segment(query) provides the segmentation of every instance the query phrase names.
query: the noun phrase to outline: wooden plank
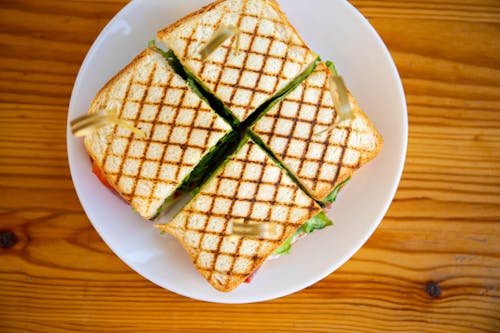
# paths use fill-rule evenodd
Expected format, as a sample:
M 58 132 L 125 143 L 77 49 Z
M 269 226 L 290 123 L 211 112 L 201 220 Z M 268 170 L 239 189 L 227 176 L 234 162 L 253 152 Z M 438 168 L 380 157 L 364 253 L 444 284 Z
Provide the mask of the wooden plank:
M 410 123 L 408 154 L 402 180 L 395 199 L 381 225 L 361 250 L 337 271 L 318 283 L 298 293 L 270 302 L 234 306 L 194 301 L 159 288 L 130 269 L 107 247 L 84 215 L 70 179 L 65 145 L 67 108 L 74 80 L 88 48 L 109 19 L 126 4 L 125 0 L 32 1 L 26 0 L 3 0 L 0 4 L 0 203 L 0 229 L 12 231 L 19 241 L 11 248 L 0 248 L 0 331 L 5 332 L 233 332 L 237 330 L 265 332 L 500 332 L 500 326 L 500 52 L 500 4 L 497 0 L 387 1 L 357 0 L 352 2 L 371 22 L 388 46 L 402 77 L 407 97 Z

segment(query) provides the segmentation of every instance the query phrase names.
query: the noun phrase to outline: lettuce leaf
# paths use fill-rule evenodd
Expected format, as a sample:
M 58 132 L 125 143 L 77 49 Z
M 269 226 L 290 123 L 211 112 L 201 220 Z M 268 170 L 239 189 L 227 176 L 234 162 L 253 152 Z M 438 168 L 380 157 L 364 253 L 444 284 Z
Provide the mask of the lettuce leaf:
M 176 198 L 175 193 L 184 194 L 189 193 L 193 196 L 197 194 L 202 186 L 215 174 L 217 169 L 221 167 L 234 152 L 238 150 L 245 141 L 241 133 L 237 131 L 231 131 L 219 140 L 216 145 L 211 148 L 201 159 L 193 169 L 190 174 L 186 176 L 173 194 L 163 202 L 152 219 L 153 219 L 160 215 L 168 204 Z
M 351 177 L 350 175 L 348 178 L 338 184 L 334 189 L 326 198 L 322 200 L 322 203 L 326 204 L 330 204 L 334 202 L 335 201 L 340 190 L 350 179 Z
M 295 233 L 287 239 L 282 244 L 273 254 L 277 255 L 290 253 L 294 238 L 299 236 L 303 233 L 311 233 L 315 230 L 319 230 L 331 225 L 333 225 L 332 221 L 326 216 L 324 212 L 321 212 L 316 215 L 307 221 L 298 229 L 297 229 Z
M 273 255 L 277 255 L 286 254 L 290 253 L 291 248 L 294 236 L 295 236 L 297 232 L 296 232 L 282 243 L 280 247 L 273 252 Z
M 186 82 L 192 91 L 196 94 L 203 100 L 220 116 L 229 124 L 233 127 L 236 127 L 239 123 L 239 121 L 232 113 L 214 94 L 210 92 L 208 88 L 192 73 L 185 67 L 181 63 L 172 50 L 165 51 L 156 46 L 155 40 L 151 40 L 148 44 L 148 48 L 162 55 L 166 60 L 175 73 L 182 77 Z
M 333 62 L 329 60 L 327 61 L 325 62 L 327 63 L 325 63 L 328 68 L 334 75 L 338 75 L 338 73 Z
M 283 88 L 274 95 L 267 100 L 256 109 L 253 113 L 246 118 L 242 124 L 243 128 L 250 128 L 254 124 L 278 103 L 282 101 L 289 94 L 294 90 L 305 80 L 310 76 L 316 67 L 319 61 L 319 58 L 316 58 L 314 62 L 309 65 L 306 69 L 291 81 Z
M 311 233 L 315 230 L 319 230 L 324 228 L 327 226 L 333 225 L 332 221 L 328 218 L 324 212 L 321 212 L 316 215 L 310 219 L 299 228 L 298 231 L 301 231 L 307 233 Z

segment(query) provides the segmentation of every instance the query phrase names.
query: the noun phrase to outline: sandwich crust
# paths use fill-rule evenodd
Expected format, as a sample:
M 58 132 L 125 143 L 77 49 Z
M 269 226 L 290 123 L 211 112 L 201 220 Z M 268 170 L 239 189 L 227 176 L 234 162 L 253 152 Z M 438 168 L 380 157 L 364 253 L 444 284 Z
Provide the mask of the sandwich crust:
M 146 133 L 147 139 L 142 139 L 125 128 L 113 124 L 95 131 L 85 137 L 84 143 L 89 154 L 99 167 L 109 183 L 142 216 L 147 219 L 152 218 L 161 205 L 175 190 L 205 154 L 230 130 L 230 126 L 215 114 L 195 93 L 191 92 L 183 79 L 172 71 L 163 57 L 155 52 L 148 49 L 142 52 L 106 84 L 97 94 L 90 107 L 88 112 L 92 113 L 115 110 L 120 118 Z
M 274 0 L 224 0 L 215 2 L 187 16 L 158 32 L 158 36 L 176 55 L 182 63 L 187 68 L 209 89 L 219 98 L 238 120 L 243 121 L 259 106 L 278 92 L 300 74 L 316 59 L 316 55 L 309 49 Z M 199 52 L 220 27 L 231 25 L 237 27 L 240 32 L 239 52 L 235 51 L 236 36 L 227 40 L 206 59 L 202 60 Z
M 290 236 L 304 223 L 322 210 L 317 203 L 298 188 L 283 170 L 276 165 L 257 144 L 248 140 L 236 154 L 229 158 L 225 164 L 189 203 L 165 226 L 165 230 L 179 240 L 204 278 L 216 289 L 225 292 L 231 291 L 239 285 L 256 269 Z M 256 238 L 242 237 L 229 235 L 234 221 L 241 221 L 245 223 L 270 224 L 276 228 L 276 233 Z
M 377 155 L 382 147 L 383 140 L 371 122 L 361 109 L 352 95 L 347 92 L 356 118 L 336 124 L 337 115 L 329 89 L 329 78 L 332 74 L 325 64 L 320 62 L 312 74 L 283 100 L 272 108 L 254 125 L 252 129 L 274 153 L 279 160 L 294 174 L 316 200 L 323 200 L 336 186 Z

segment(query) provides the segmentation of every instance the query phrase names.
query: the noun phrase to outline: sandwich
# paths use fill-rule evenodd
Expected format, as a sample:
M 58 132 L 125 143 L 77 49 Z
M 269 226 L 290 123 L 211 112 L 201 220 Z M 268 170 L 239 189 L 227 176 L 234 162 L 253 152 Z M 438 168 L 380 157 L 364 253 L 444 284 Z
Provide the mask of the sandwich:
M 332 204 L 340 189 L 357 169 L 375 157 L 381 149 L 382 138 L 346 88 L 331 62 L 324 63 L 308 48 L 273 0 L 227 0 L 215 2 L 159 31 L 158 38 L 166 44 L 189 76 L 206 92 L 221 102 L 222 107 L 213 111 L 229 116 L 234 128 L 244 131 L 251 138 L 240 151 L 252 150 L 265 151 L 269 163 L 294 185 L 295 191 L 307 194 L 318 207 Z M 158 227 L 176 237 L 186 249 L 199 272 L 218 290 L 229 291 L 236 287 L 269 258 L 290 252 L 291 244 L 303 235 L 332 224 L 323 213 L 304 217 L 298 225 L 278 239 L 274 246 L 261 254 L 243 249 L 252 256 L 241 260 L 237 249 L 236 253 L 221 251 L 221 245 L 232 239 L 230 233 L 231 225 L 242 218 L 245 224 L 259 223 L 251 219 L 251 214 L 258 214 L 259 210 L 240 213 L 231 208 L 234 203 L 238 208 L 242 199 L 233 193 L 245 180 L 240 175 L 221 189 L 234 194 L 226 197 L 219 193 L 220 173 L 216 174 L 170 223 Z M 242 157 L 237 153 L 227 161 L 222 172 L 239 168 L 231 166 Z M 260 249 L 261 238 L 241 243 L 252 244 Z M 207 45 L 218 39 L 219 46 L 207 52 Z M 209 223 L 213 218 L 219 229 L 213 234 Z M 201 229 L 191 230 L 189 224 L 197 224 Z M 275 221 L 260 221 L 272 225 Z M 298 204 L 291 200 L 292 208 Z M 318 225 L 309 221 L 321 221 Z M 234 272 L 234 267 L 242 268 Z M 251 200 L 259 200 L 254 196 Z
M 257 144 L 250 140 L 244 138 L 240 146 L 201 188 L 199 192 L 188 203 L 169 223 L 156 226 L 175 237 L 183 245 L 200 274 L 217 290 L 226 292 L 234 289 L 247 279 L 265 260 L 279 249 L 285 241 L 294 235 L 300 228 L 305 229 L 304 225 L 320 225 L 331 224 L 322 211 L 319 205 L 296 185 L 285 171 L 276 164 Z M 269 231 L 252 237 L 234 236 L 234 228 L 237 223 L 256 226 L 268 226 Z
M 159 31 L 157 38 L 169 47 L 169 52 L 162 51 L 153 43 L 100 90 L 89 109 L 89 114 L 115 111 L 114 123 L 91 132 L 85 138 L 85 146 L 95 165 L 95 172 L 124 198 L 144 219 L 155 219 L 155 227 L 177 239 L 186 250 L 198 271 L 216 289 L 227 293 L 249 279 L 266 260 L 289 252 L 293 243 L 304 235 L 333 224 L 322 209 L 334 201 L 340 189 L 356 170 L 376 156 L 382 147 L 382 138 L 343 83 L 331 62 L 324 63 L 306 45 L 280 9 L 275 0 L 219 0 Z M 182 194 L 189 194 L 188 199 L 174 209 L 168 206 Z M 158 217 L 168 211 L 169 217 L 160 221 Z
M 337 73 L 332 63 L 320 62 L 309 76 L 291 92 L 261 116 L 251 128 L 253 132 L 267 148 L 315 200 L 324 204 L 331 204 L 335 199 L 338 188 L 348 180 L 354 172 L 379 154 L 383 140 L 369 119 L 363 112 L 352 95 L 346 89 L 346 93 L 352 112 L 346 119 L 342 119 L 334 100 L 335 95 L 330 92 L 334 83 L 333 78 Z
M 274 0 L 219 0 L 181 19 L 158 32 L 158 37 L 175 55 L 186 69 L 200 84 L 221 101 L 233 116 L 236 124 L 244 120 L 254 112 L 264 103 L 289 87 L 299 75 L 311 67 L 317 57 L 306 45 Z M 231 38 L 225 39 L 223 43 L 207 56 L 202 52 L 209 42 L 228 32 L 233 32 Z
M 189 191 L 194 187 L 192 179 L 201 180 L 211 160 L 221 145 L 228 140 L 231 127 L 224 120 L 211 110 L 208 104 L 188 87 L 187 83 L 170 67 L 164 56 L 147 48 L 107 83 L 97 94 L 89 109 L 88 114 L 115 112 L 118 119 L 129 126 L 111 124 L 91 132 L 84 139 L 85 146 L 94 163 L 94 170 L 145 219 L 151 219 L 158 215 L 166 203 L 183 191 Z M 130 125 L 143 132 L 142 136 L 131 130 Z

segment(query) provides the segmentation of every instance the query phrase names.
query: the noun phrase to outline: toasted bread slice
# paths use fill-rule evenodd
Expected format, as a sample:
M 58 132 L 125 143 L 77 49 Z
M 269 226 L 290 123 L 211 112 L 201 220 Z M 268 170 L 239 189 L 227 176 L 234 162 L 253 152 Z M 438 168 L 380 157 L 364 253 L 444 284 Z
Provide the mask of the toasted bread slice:
M 341 182 L 346 179 L 354 172 L 377 155 L 381 149 L 383 140 L 369 119 L 362 111 L 353 96 L 348 93 L 355 117 L 353 120 L 347 120 L 335 125 L 337 115 L 329 89 L 329 76 L 333 74 L 321 61 L 310 76 L 304 81 L 282 101 L 269 110 L 252 128 L 252 129 L 273 152 L 278 159 L 292 172 L 314 198 L 321 201 Z
M 192 73 L 229 108 L 237 119 L 243 121 L 259 106 L 282 89 L 301 73 L 316 59 L 316 55 L 307 47 L 297 32 L 287 19 L 275 0 L 221 0 L 213 3 L 187 16 L 158 32 L 158 36 L 175 54 L 186 68 Z M 236 35 L 228 39 L 207 58 L 203 61 L 199 52 L 221 26 L 236 26 L 240 32 L 239 53 L 236 49 Z
M 204 185 L 201 190 L 181 211 L 171 222 L 161 227 L 180 241 L 191 257 L 192 261 L 205 279 L 216 289 L 227 292 L 233 290 L 257 268 L 291 235 L 305 222 L 320 212 L 321 208 L 290 179 L 284 170 L 277 166 L 258 145 L 248 140 L 237 153 L 230 157 L 227 161 L 216 173 L 211 180 Z M 272 224 L 276 228 L 276 233 L 258 238 L 241 237 L 229 235 L 234 221 L 241 221 L 245 223 Z
M 119 118 L 144 131 L 148 137 L 144 140 L 124 127 L 111 125 L 93 132 L 85 137 L 85 146 L 92 159 L 96 161 L 108 181 L 117 191 L 139 214 L 148 219 L 153 217 L 162 204 L 190 173 L 203 156 L 230 130 L 230 126 L 212 111 L 195 93 L 191 92 L 185 82 L 175 74 L 161 55 L 147 49 L 140 54 L 104 86 L 96 96 L 89 109 L 89 113 L 102 112 L 108 110 L 116 110 Z

